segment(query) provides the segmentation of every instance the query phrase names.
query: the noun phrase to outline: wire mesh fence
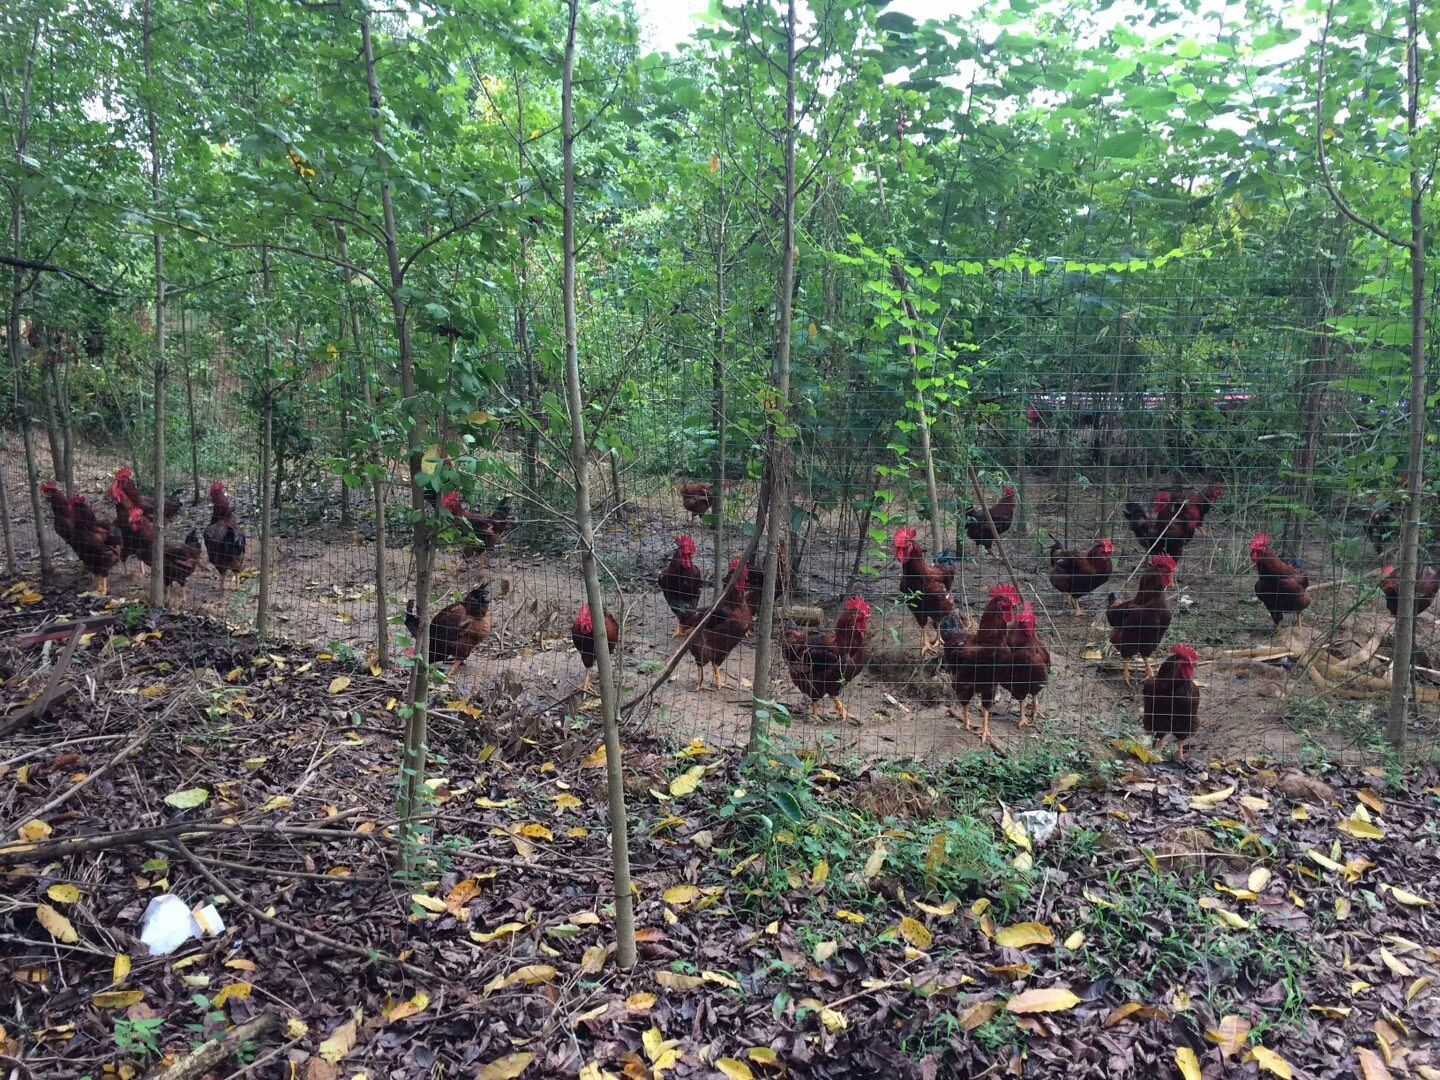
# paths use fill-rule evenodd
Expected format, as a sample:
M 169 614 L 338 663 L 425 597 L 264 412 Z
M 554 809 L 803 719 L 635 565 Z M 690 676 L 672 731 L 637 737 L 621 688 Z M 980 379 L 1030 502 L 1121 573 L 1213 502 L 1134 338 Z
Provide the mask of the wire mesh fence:
M 954 697 L 952 647 L 973 632 L 996 586 L 1014 585 L 1049 656 L 1036 719 L 1024 728 L 1014 696 L 998 692 L 989 732 L 1001 750 L 1024 738 L 1134 739 L 1140 736 L 1143 669 L 1183 642 L 1198 650 L 1201 706 L 1192 745 L 1199 754 L 1368 754 L 1380 746 L 1393 624 L 1383 587 L 1396 539 L 1408 408 L 1392 330 L 1403 320 L 1392 295 L 1352 290 L 1343 265 L 1298 257 L 1291 265 L 1262 267 L 1213 258 L 1150 264 L 975 261 L 924 332 L 880 319 L 859 334 L 839 331 L 835 311 L 871 299 L 840 272 L 797 329 L 794 404 L 787 418 L 790 493 L 781 610 L 773 628 L 754 627 L 721 664 L 724 686 L 699 689 L 688 658 L 646 698 L 635 719 L 676 738 L 743 742 L 752 714 L 754 634 L 776 636 L 772 706 L 795 739 L 837 753 L 908 756 L 956 753 L 980 744 Z M 184 497 L 172 538 L 210 523 L 209 485 L 223 482 L 249 540 L 245 573 L 222 600 L 217 576 L 204 567 L 189 581 L 187 605 L 253 627 L 259 593 L 261 414 L 268 395 L 273 447 L 270 632 L 377 662 L 406 662 L 405 606 L 415 589 L 407 463 L 389 459 L 363 479 L 340 482 L 375 410 L 342 360 L 348 338 L 313 336 L 303 378 L 259 392 L 235 344 L 201 314 L 183 320 L 172 368 L 167 488 Z M 679 646 L 676 615 L 656 584 L 683 535 L 694 541 L 704 611 L 726 564 L 747 546 L 761 488 L 771 328 L 759 319 L 718 346 L 652 329 L 635 347 L 620 376 L 587 387 L 604 423 L 590 466 L 608 594 L 619 618 L 623 700 L 649 688 Z M 483 718 L 487 699 L 519 688 L 560 714 L 586 707 L 571 626 L 584 600 L 573 537 L 562 525 L 569 495 L 543 420 L 506 411 L 504 392 L 488 398 L 494 466 L 470 487 L 469 506 L 486 514 L 508 496 L 511 527 L 479 557 L 446 513 L 433 601 L 443 608 L 481 581 L 491 582 L 490 633 L 440 695 L 470 700 Z M 869 605 L 866 663 L 844 685 L 843 704 L 809 702 L 787 669 L 793 661 L 804 683 L 828 654 L 786 649 L 785 632 L 832 629 L 853 596 Z M 117 467 L 143 469 L 151 417 L 94 387 L 77 406 L 129 417 L 107 447 L 74 432 L 73 487 L 103 507 Z M 902 529 L 914 529 L 928 571 L 948 577 L 956 622 L 920 625 L 903 589 Z M 1302 627 L 1284 610 L 1278 628 L 1256 587 L 1256 537 L 1306 579 Z M 1414 743 L 1433 746 L 1440 689 L 1434 617 L 1419 619 Z M 38 552 L 17 432 L 5 465 L 11 538 L 22 566 Z M 1169 626 L 1133 652 L 1132 684 L 1110 637 L 1139 596 L 1139 607 L 1168 612 Z M 1146 559 L 1169 552 L 1177 564 L 1170 588 L 1146 594 Z M 1104 539 L 1113 544 L 1108 567 L 1076 564 Z M 378 656 L 380 590 L 387 600 L 389 656 Z M 119 570 L 115 593 L 141 597 L 139 578 Z M 39 472 L 61 464 L 37 433 Z M 70 553 L 43 524 L 63 571 Z M 388 361 L 377 345 L 366 359 L 376 368 Z M 59 422 L 39 411 L 37 432 Z

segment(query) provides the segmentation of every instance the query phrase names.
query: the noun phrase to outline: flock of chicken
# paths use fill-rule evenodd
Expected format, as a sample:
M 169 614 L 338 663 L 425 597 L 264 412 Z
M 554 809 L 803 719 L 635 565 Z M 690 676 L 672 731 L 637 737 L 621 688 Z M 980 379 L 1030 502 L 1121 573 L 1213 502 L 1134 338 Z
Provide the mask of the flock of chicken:
M 92 577 L 94 592 L 108 596 L 110 573 L 133 558 L 151 568 L 157 529 L 177 518 L 183 509 L 177 494 L 168 495 L 162 506 L 141 493 L 130 468 L 118 469 L 109 492 L 114 512 L 113 522 L 101 522 L 83 494 L 76 493 L 66 496 L 57 482 L 45 482 L 40 489 L 49 504 L 55 533 L 70 546 L 80 563 Z M 183 607 L 188 581 L 199 566 L 204 553 L 218 573 L 222 603 L 228 574 L 237 574 L 243 569 L 246 549 L 246 534 L 235 518 L 223 484 L 217 481 L 210 487 L 211 521 L 202 532 L 192 528 L 182 542 L 164 543 L 163 574 L 165 590 L 178 587 Z

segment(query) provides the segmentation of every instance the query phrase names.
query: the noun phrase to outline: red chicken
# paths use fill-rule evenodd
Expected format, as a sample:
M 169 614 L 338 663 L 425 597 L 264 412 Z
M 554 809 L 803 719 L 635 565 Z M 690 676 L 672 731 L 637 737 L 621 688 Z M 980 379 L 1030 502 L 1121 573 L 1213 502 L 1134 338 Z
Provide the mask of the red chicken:
M 1187 496 L 1182 504 L 1184 508 L 1194 508 L 1198 513 L 1196 520 L 1197 527 L 1203 525 L 1209 513 L 1224 494 L 1224 489 L 1221 485 L 1213 483 L 1198 491 Z
M 764 583 L 764 556 L 758 551 L 747 564 L 747 602 L 753 614 L 758 612 Z M 777 552 L 778 581 L 776 594 L 777 598 L 788 596 L 791 577 L 791 569 L 788 557 L 788 544 L 782 541 Z M 731 574 L 735 571 L 739 558 L 731 560 L 729 567 Z
M 700 624 L 690 640 L 689 650 L 699 669 L 696 691 L 705 689 L 704 677 L 706 665 L 714 666 L 714 687 L 718 690 L 724 687 L 721 666 L 739 643 L 750 631 L 754 619 L 748 603 L 748 568 L 742 566 L 732 578 L 718 605 Z
M 942 621 L 940 630 L 945 666 L 949 672 L 953 689 L 960 704 L 965 731 L 970 731 L 969 702 L 978 694 L 982 707 L 981 741 L 989 741 L 989 717 L 1003 669 L 1009 662 L 1010 651 L 1007 639 L 1007 627 L 1020 597 L 1012 585 L 1003 584 L 994 587 L 975 633 L 967 640 L 958 618 L 952 610 Z
M 142 494 L 134 478 L 133 470 L 126 467 L 117 470 L 115 484 L 125 495 L 128 505 L 139 507 L 148 519 L 155 520 L 156 503 L 154 499 Z M 165 499 L 163 524 L 167 524 L 182 512 L 182 505 L 178 491 L 167 494 Z
M 713 484 L 706 482 L 684 482 L 679 485 L 678 490 L 684 510 L 697 519 L 711 512 L 714 503 Z M 724 481 L 723 490 L 731 490 L 732 481 Z
M 1106 615 L 1111 631 L 1109 640 L 1123 660 L 1123 675 L 1127 686 L 1131 685 L 1130 662 L 1135 655 L 1142 658 L 1148 676 L 1153 674 L 1151 658 L 1162 642 L 1170 624 L 1172 616 L 1165 599 L 1165 590 L 1171 584 L 1176 568 L 1175 559 L 1164 555 L 1154 555 L 1149 561 L 1142 573 L 1136 597 L 1122 602 L 1116 593 L 1109 594 Z
M 111 486 L 110 495 L 115 511 L 115 529 L 123 538 L 122 561 L 127 562 L 133 558 L 141 559 L 147 566 L 150 560 L 150 551 L 143 537 L 130 527 L 131 509 L 143 509 L 130 498 L 121 482 L 117 479 Z
M 493 514 L 488 515 L 466 508 L 459 492 L 448 492 L 441 500 L 445 509 L 458 520 L 462 535 L 461 546 L 462 553 L 467 556 L 478 555 L 482 566 L 485 555 L 499 545 L 505 535 L 514 525 L 510 498 L 505 497 L 500 500 Z
M 673 636 L 682 637 L 692 625 L 697 615 L 697 608 L 703 585 L 703 579 L 693 560 L 696 552 L 696 542 L 688 535 L 675 536 L 676 548 L 670 560 L 662 570 L 657 581 L 658 587 L 677 620 L 677 627 Z
M 122 536 L 113 526 L 103 525 L 99 522 L 83 496 L 77 494 L 70 497 L 68 506 L 72 523 L 70 543 L 78 559 L 94 579 L 94 591 L 100 595 L 108 595 L 108 575 L 121 560 L 124 543 Z
M 596 647 L 594 621 L 588 603 L 581 607 L 571 627 L 573 645 L 580 655 L 584 671 L 584 677 L 581 687 L 581 692 L 588 693 L 593 691 L 592 669 L 596 662 Z M 618 641 L 619 628 L 616 619 L 607 611 L 604 616 L 606 639 L 612 650 Z
M 1007 634 L 1009 661 L 1001 668 L 999 682 L 1020 705 L 1018 726 L 1026 727 L 1026 700 L 1034 701 L 1030 722 L 1038 718 L 1040 693 L 1047 682 L 1050 663 L 1049 652 L 1038 642 L 1036 620 L 1032 603 L 1026 602 L 1020 610 Z
M 1432 604 L 1440 587 L 1440 574 L 1432 567 L 1424 567 L 1416 583 L 1414 610 L 1417 617 L 1425 612 Z M 1398 617 L 1399 601 L 1399 580 L 1394 566 L 1385 566 L 1382 571 L 1381 589 L 1384 596 L 1387 609 L 1393 618 Z
M 219 578 L 219 592 L 222 605 L 224 601 L 227 574 L 238 574 L 243 569 L 246 552 L 246 534 L 235 519 L 230 501 L 222 483 L 218 481 L 212 484 L 209 493 L 212 504 L 211 520 L 204 532 L 205 547 L 209 560 L 216 570 Z
M 862 672 L 867 660 L 866 632 L 872 612 L 867 602 L 858 596 L 847 599 L 833 630 L 811 630 L 801 627 L 786 630 L 782 640 L 783 653 L 794 684 L 810 701 L 809 713 L 812 720 L 818 720 L 819 699 L 829 696 L 834 700 L 838 719 L 849 722 L 850 716 L 841 698 L 841 692 Z
M 898 529 L 893 540 L 895 557 L 901 564 L 899 588 L 907 606 L 921 629 L 922 637 L 922 658 L 939 648 L 938 628 L 941 622 L 954 611 L 954 600 L 950 593 L 954 576 L 954 565 L 934 566 L 925 561 L 923 549 L 917 540 L 915 528 Z M 933 644 L 927 630 L 931 624 L 937 627 L 937 640 Z
M 192 528 L 182 543 L 166 542 L 164 548 L 163 578 L 166 591 L 172 586 L 179 586 L 181 606 L 185 604 L 188 579 L 198 567 L 203 554 L 199 532 Z M 152 569 L 153 543 L 156 531 L 156 524 L 146 517 L 141 507 L 131 506 L 129 510 L 129 532 L 136 537 L 141 546 L 138 555 L 142 562 Z
M 971 507 L 966 511 L 966 536 L 989 554 L 992 550 L 992 544 L 1011 529 L 1016 508 L 1016 493 L 1013 487 L 1005 486 L 1001 498 L 989 508 L 989 522 L 982 507 Z
M 480 583 L 460 600 L 441 609 L 432 615 L 428 635 L 427 662 L 452 661 L 446 678 L 454 679 L 476 647 L 488 638 L 491 629 L 489 583 Z M 404 623 L 413 639 L 419 639 L 419 623 L 412 601 L 407 603 Z
M 70 504 L 57 482 L 49 481 L 41 485 L 41 492 L 50 505 L 54 530 L 58 536 L 68 544 L 72 543 L 74 524 Z
M 1051 546 L 1049 580 L 1054 587 L 1066 597 L 1077 617 L 1085 617 L 1078 598 L 1090 594 L 1107 583 L 1113 571 L 1112 557 L 1114 545 L 1110 539 L 1102 538 L 1083 557 L 1065 549 L 1058 540 Z
M 1311 598 L 1308 593 L 1308 577 L 1292 565 L 1272 553 L 1270 548 L 1271 538 L 1262 534 L 1255 537 L 1250 544 L 1250 555 L 1257 576 L 1254 586 L 1254 593 L 1270 614 L 1273 623 L 1277 629 L 1286 613 L 1296 614 L 1298 626 L 1303 626 L 1303 611 L 1311 604 Z
M 1185 742 L 1195 733 L 1199 702 L 1199 691 L 1194 682 L 1198 654 L 1190 645 L 1178 644 L 1170 648 L 1170 653 L 1153 676 L 1147 679 L 1142 688 L 1143 728 L 1159 742 L 1168 736 L 1176 740 L 1179 759 L 1184 760 Z
M 1124 503 L 1123 515 L 1132 533 L 1141 543 L 1143 549 L 1148 552 L 1153 542 L 1159 538 L 1173 519 L 1178 518 L 1178 508 L 1173 505 L 1173 497 L 1169 491 L 1162 490 L 1155 497 L 1152 511 L 1148 513 L 1143 506 L 1134 502 Z

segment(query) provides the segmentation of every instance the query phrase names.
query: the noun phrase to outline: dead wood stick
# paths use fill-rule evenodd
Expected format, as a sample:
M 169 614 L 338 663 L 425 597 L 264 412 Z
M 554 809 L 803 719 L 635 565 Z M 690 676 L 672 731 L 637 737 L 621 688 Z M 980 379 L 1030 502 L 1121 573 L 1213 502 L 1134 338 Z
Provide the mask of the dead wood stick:
M 284 930 L 318 942 L 330 948 L 363 958 L 369 961 L 379 961 L 391 964 L 412 975 L 438 982 L 447 981 L 440 974 L 399 959 L 380 950 L 350 944 L 270 915 L 238 894 L 213 872 L 203 859 L 189 850 L 178 838 L 175 843 L 180 852 L 195 869 L 218 891 L 233 903 L 265 922 Z
M 150 1080 L 198 1080 L 237 1052 L 245 1043 L 253 1041 L 278 1026 L 278 1019 L 273 1013 L 265 1012 L 223 1034 L 206 1041 L 185 1057 L 162 1071 L 152 1074 Z
M 177 822 L 160 825 L 38 842 L 13 844 L 0 848 L 0 864 L 37 859 L 59 858 L 96 851 L 144 844 L 179 836 L 186 839 L 194 839 L 205 835 L 234 833 L 244 835 L 312 836 L 327 839 L 362 837 L 373 840 L 386 838 L 378 833 L 362 833 L 352 830 L 335 830 L 313 827 L 227 824 L 219 822 Z
M 0 725 L 0 738 L 7 735 L 32 719 L 42 719 L 57 694 L 61 682 L 69 669 L 80 640 L 83 635 L 83 626 L 77 625 L 72 632 L 64 649 L 54 665 L 47 684 L 37 700 L 29 706 L 20 710 L 12 717 Z
M 304 1038 L 303 1034 L 296 1037 L 258 1057 L 251 1063 L 242 1067 L 229 1075 L 225 1080 L 237 1080 L 247 1074 L 259 1075 L 258 1070 L 291 1050 Z
M 22 648 L 40 645 L 48 641 L 63 639 L 68 631 L 79 630 L 84 635 L 115 624 L 121 620 L 122 616 L 114 614 L 96 616 L 57 624 L 38 629 L 17 638 L 16 643 Z
M 26 813 L 20 821 L 13 822 L 0 831 L 0 838 L 10 835 L 19 829 L 24 822 L 36 818 L 40 818 L 67 802 L 87 786 L 121 762 L 149 739 L 151 730 L 147 727 L 128 743 L 98 769 L 90 773 L 39 809 Z

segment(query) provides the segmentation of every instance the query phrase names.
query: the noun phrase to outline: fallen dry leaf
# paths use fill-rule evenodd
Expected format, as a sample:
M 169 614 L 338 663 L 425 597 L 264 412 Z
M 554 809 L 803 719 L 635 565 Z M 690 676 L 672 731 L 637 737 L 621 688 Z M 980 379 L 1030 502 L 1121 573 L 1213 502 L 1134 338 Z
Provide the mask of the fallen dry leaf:
M 47 904 L 38 904 L 36 910 L 36 916 L 42 927 L 58 941 L 64 944 L 73 944 L 79 941 L 79 936 L 71 922 L 54 908 Z
M 514 1080 L 522 1075 L 534 1060 L 535 1056 L 532 1052 L 520 1052 L 507 1055 L 489 1063 L 480 1070 L 476 1080 Z
M 1268 1072 L 1285 1080 L 1293 1080 L 1293 1070 L 1287 1061 L 1277 1053 L 1262 1046 L 1257 1046 L 1252 1049 L 1247 1060 L 1255 1062 L 1262 1072 Z
M 1220 1020 L 1214 1029 L 1206 1029 L 1205 1037 L 1218 1046 L 1223 1056 L 1230 1057 L 1239 1054 L 1247 1045 L 1252 1026 L 1246 1018 L 1235 1015 L 1227 1015 Z
M 1176 1048 L 1175 1055 L 1176 1064 L 1184 1080 L 1202 1080 L 1202 1073 L 1198 1059 L 1194 1051 L 1188 1047 Z
M 995 935 L 995 943 L 1004 947 L 1020 949 L 1036 945 L 1052 945 L 1054 941 L 1054 932 L 1048 927 L 1040 923 L 1029 922 L 1016 924 L 1002 928 Z
M 1014 1014 L 1021 1015 L 1066 1011 L 1080 1004 L 1081 999 L 1066 988 L 1028 989 L 1006 1002 L 1006 1010 Z

